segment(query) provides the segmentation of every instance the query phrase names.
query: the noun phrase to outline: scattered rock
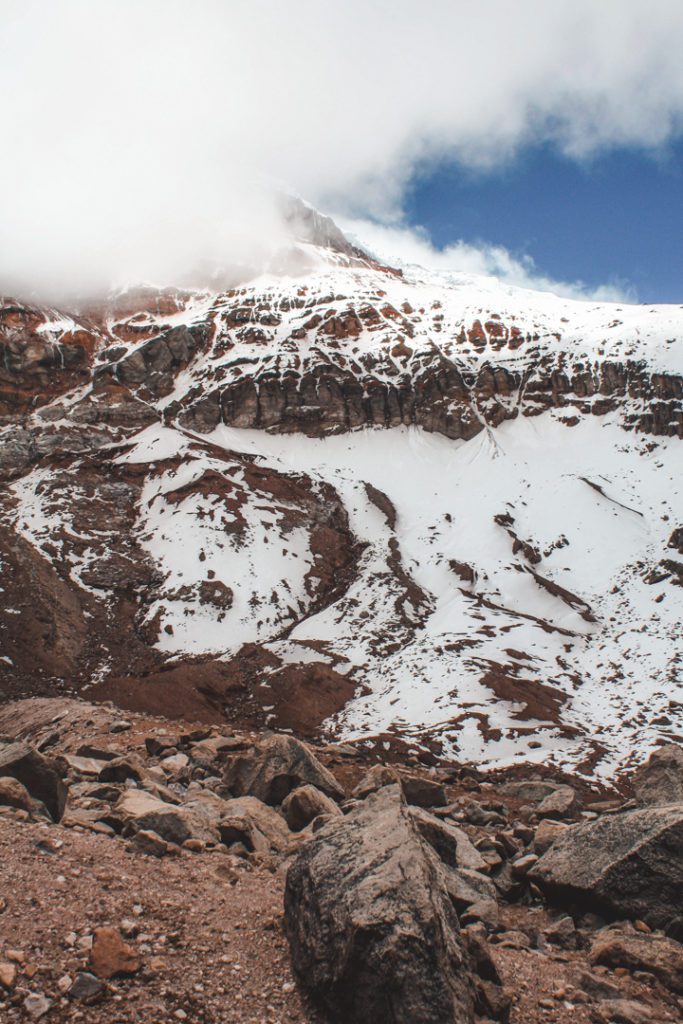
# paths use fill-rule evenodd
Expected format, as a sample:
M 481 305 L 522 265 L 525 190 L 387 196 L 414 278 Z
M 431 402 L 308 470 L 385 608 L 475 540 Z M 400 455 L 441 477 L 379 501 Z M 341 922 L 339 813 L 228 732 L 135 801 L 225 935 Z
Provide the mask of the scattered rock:
M 654 806 L 672 803 L 683 803 L 683 747 L 676 744 L 669 744 L 654 751 L 647 762 L 638 769 L 632 777 L 632 783 L 636 798 L 641 805 Z
M 235 796 L 252 796 L 271 806 L 280 804 L 293 789 L 308 784 L 314 786 L 328 796 L 337 799 L 343 799 L 344 791 L 331 773 L 322 765 L 305 744 L 291 736 L 276 734 L 260 741 L 250 753 L 237 757 L 228 765 L 224 777 L 224 783 Z
M 654 1017 L 651 1009 L 641 1002 L 628 999 L 621 998 L 617 999 L 604 1001 L 593 1009 L 593 1019 L 596 1024 L 654 1024 Z
M 286 822 L 278 812 L 254 797 L 243 797 L 226 801 L 226 813 L 218 825 L 221 841 L 228 846 L 241 842 L 249 852 L 266 853 L 281 853 L 288 850 L 292 842 L 292 835 Z
M 401 775 L 400 780 L 405 798 L 408 804 L 423 808 L 440 807 L 445 807 L 448 803 L 446 791 L 443 785 L 428 778 L 412 775 Z
M 456 868 L 465 868 L 475 871 L 487 871 L 487 863 L 474 846 L 465 832 L 453 824 L 441 820 L 420 808 L 411 808 L 409 813 L 423 838 L 430 844 L 444 863 Z
M 639 918 L 658 928 L 681 912 L 683 896 L 683 804 L 679 804 L 615 814 L 568 828 L 530 871 L 529 876 L 552 899 L 562 903 L 584 904 L 587 910 L 603 909 L 612 914 Z
M 315 787 L 311 785 L 305 785 L 293 790 L 285 799 L 282 804 L 282 812 L 290 828 L 294 831 L 300 831 L 320 815 L 333 816 L 342 814 L 336 803 Z
M 346 817 L 333 820 L 304 845 L 288 871 L 285 899 L 285 927 L 298 980 L 335 1020 L 347 1024 L 416 1024 L 442 1024 L 446 1021 L 468 1022 L 472 1020 L 473 992 L 461 943 L 457 918 L 443 887 L 442 870 L 434 855 L 420 837 L 396 786 L 374 793 Z
M 570 817 L 577 813 L 580 805 L 576 791 L 570 786 L 560 786 L 542 800 L 537 809 L 538 816 L 545 818 L 557 818 Z
M 26 787 L 14 777 L 8 776 L 0 778 L 0 806 L 7 806 L 22 809 L 30 812 L 33 805 L 33 801 Z
M 532 780 L 521 780 L 505 783 L 501 788 L 501 793 L 512 798 L 517 799 L 525 803 L 535 804 L 539 803 L 558 789 L 558 784 L 540 780 L 530 779 Z
M 151 830 L 140 830 L 133 836 L 128 845 L 129 849 L 149 856 L 162 857 L 168 854 L 169 850 L 169 844 L 165 841 L 155 832 Z
M 370 769 L 353 791 L 352 796 L 358 799 L 364 799 L 371 793 L 375 792 L 383 787 L 396 784 L 399 780 L 398 773 L 393 769 L 381 764 L 377 764 Z
M 577 934 L 573 919 L 568 916 L 564 916 L 554 923 L 543 932 L 547 942 L 562 949 L 569 950 L 577 949 Z
M 678 993 L 683 993 L 683 947 L 678 943 L 670 939 L 657 935 L 625 934 L 609 928 L 598 934 L 592 945 L 590 955 L 590 962 L 616 968 L 626 968 L 631 971 L 647 971 L 659 979 L 665 986 Z
M 24 743 L 19 742 L 0 747 L 0 777 L 12 777 L 21 782 L 31 796 L 43 803 L 54 821 L 60 821 L 65 808 L 67 797 L 67 789 L 55 765 L 35 749 Z
M 118 931 L 110 926 L 94 929 L 92 947 L 90 953 L 90 964 L 93 972 L 98 978 L 108 979 L 121 975 L 130 975 L 135 973 L 140 969 L 141 961 L 135 949 L 126 943 Z
M 168 842 L 180 845 L 188 838 L 199 838 L 214 844 L 218 841 L 217 832 L 206 819 L 186 808 L 169 804 L 148 793 L 138 790 L 127 790 L 115 804 L 114 813 L 120 817 L 129 831 L 152 831 Z
M 24 999 L 23 1004 L 25 1010 L 29 1017 L 36 1020 L 39 1019 L 49 1012 L 52 1004 L 50 1000 L 42 993 L 31 993 Z
M 14 987 L 17 971 L 15 964 L 4 962 L 0 962 L 0 986 L 6 989 L 10 989 Z
M 569 826 L 567 824 L 547 819 L 541 822 L 536 830 L 533 841 L 533 848 L 535 853 L 540 856 L 546 852 L 550 848 L 557 838 L 559 838 Z
M 69 997 L 87 1005 L 92 1005 L 101 1000 L 105 993 L 105 987 L 101 980 L 93 974 L 86 972 L 79 972 L 68 989 L 68 993 Z

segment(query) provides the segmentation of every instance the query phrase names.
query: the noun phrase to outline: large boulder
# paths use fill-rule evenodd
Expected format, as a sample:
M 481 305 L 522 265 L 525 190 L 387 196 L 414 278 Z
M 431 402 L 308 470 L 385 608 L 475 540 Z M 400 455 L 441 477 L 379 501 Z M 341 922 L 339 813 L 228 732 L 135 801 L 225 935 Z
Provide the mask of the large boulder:
M 462 829 L 451 823 L 438 818 L 423 809 L 410 808 L 409 813 L 419 832 L 435 851 L 443 862 L 449 866 L 477 871 L 488 871 L 487 863 Z
M 294 790 L 284 799 L 282 806 L 282 812 L 290 828 L 294 831 L 300 831 L 321 815 L 338 816 L 342 813 L 337 804 L 315 787 L 310 785 L 305 785 Z
M 222 842 L 229 846 L 235 843 L 242 843 L 249 852 L 268 853 L 285 853 L 292 844 L 293 837 L 286 822 L 276 810 L 254 797 L 242 797 L 226 801 L 224 814 L 218 826 Z
M 647 762 L 635 771 L 632 782 L 636 798 L 641 805 L 655 806 L 678 802 L 683 804 L 683 747 L 676 744 L 669 744 L 654 751 Z
M 382 788 L 346 816 L 330 822 L 302 847 L 287 874 L 285 898 L 285 926 L 296 976 L 315 1001 L 328 1012 L 332 1020 L 346 1024 L 469 1024 L 473 1019 L 473 989 L 468 962 L 460 940 L 458 920 L 444 885 L 443 870 L 435 854 L 419 835 L 398 786 Z
M 605 816 L 597 820 L 567 828 L 531 870 L 528 877 L 545 891 L 549 898 L 564 904 L 572 904 L 604 912 L 611 916 L 639 918 L 658 928 L 683 912 L 683 803 Z
M 41 801 L 45 806 L 53 821 L 58 821 L 62 818 L 66 804 L 68 791 L 55 764 L 28 744 L 17 742 L 0 747 L 0 777 L 11 777 L 18 780 L 34 799 Z
M 152 831 L 168 842 L 180 845 L 188 839 L 199 839 L 204 842 L 216 844 L 219 840 L 218 831 L 205 817 L 185 807 L 168 804 L 149 793 L 141 790 L 130 789 L 123 793 L 113 808 L 113 815 L 121 821 L 125 833 L 134 833 L 138 831 Z
M 250 753 L 236 757 L 228 766 L 224 776 L 225 784 L 236 797 L 252 796 L 270 805 L 279 805 L 293 789 L 308 784 L 314 786 L 330 797 L 343 800 L 344 791 L 331 773 L 322 765 L 305 744 L 289 735 L 276 734 L 261 740 Z

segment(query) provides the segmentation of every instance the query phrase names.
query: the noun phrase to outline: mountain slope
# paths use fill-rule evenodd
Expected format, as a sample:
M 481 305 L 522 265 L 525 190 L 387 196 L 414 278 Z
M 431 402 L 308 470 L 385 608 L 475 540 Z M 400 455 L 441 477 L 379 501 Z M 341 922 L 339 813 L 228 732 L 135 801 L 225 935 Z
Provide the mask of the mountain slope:
M 321 727 L 496 765 L 542 760 L 607 774 L 663 737 L 681 736 L 681 656 L 677 648 L 682 610 L 683 309 L 579 303 L 462 275 L 402 274 L 373 262 L 314 219 L 281 270 L 221 294 L 149 290 L 123 294 L 78 316 L 7 301 L 0 312 L 1 471 L 6 481 L 0 534 L 3 598 L 0 614 L 0 684 L 7 693 L 89 688 L 135 707 L 182 714 L 224 714 L 310 733 Z

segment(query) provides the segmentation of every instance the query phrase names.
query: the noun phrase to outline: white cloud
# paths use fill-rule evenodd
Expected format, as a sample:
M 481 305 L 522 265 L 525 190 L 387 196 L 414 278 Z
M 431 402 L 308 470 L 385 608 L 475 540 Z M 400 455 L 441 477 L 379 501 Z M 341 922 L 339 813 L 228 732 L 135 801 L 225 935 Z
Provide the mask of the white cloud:
M 554 279 L 542 273 L 530 256 L 513 254 L 504 246 L 481 243 L 473 244 L 460 240 L 442 248 L 435 247 L 426 232 L 418 227 L 379 224 L 373 221 L 346 218 L 342 215 L 336 219 L 348 235 L 372 254 L 394 265 L 409 267 L 415 266 L 438 271 L 455 271 L 476 275 L 495 276 L 505 283 L 525 288 L 544 291 L 575 299 L 590 299 L 607 302 L 635 302 L 637 297 L 627 284 L 619 282 L 593 287 L 580 281 L 568 282 Z
M 577 159 L 614 145 L 662 147 L 683 125 L 683 6 L 674 0 L 481 0 L 476 4 L 462 0 L 288 0 L 0 0 L 0 130 L 4 149 L 0 166 L 0 281 L 25 280 L 95 286 L 114 276 L 176 277 L 214 259 L 257 260 L 253 239 L 270 246 L 281 230 L 263 182 L 279 181 L 319 205 L 375 218 L 399 216 L 404 187 L 423 164 L 447 156 L 475 168 L 500 164 L 530 142 L 547 140 Z

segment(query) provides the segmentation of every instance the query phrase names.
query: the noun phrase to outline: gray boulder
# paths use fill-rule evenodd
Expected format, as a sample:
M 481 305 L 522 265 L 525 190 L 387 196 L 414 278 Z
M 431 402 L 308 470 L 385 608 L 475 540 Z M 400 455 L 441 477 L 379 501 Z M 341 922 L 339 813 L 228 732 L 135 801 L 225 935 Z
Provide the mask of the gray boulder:
M 567 828 L 529 872 L 528 877 L 545 891 L 549 898 L 563 905 L 583 906 L 592 911 L 599 910 L 611 916 L 639 918 L 658 928 L 683 912 L 683 803 L 620 813 Z
M 266 853 L 282 853 L 287 852 L 294 838 L 282 816 L 276 810 L 253 797 L 243 797 L 226 801 L 224 815 L 218 825 L 222 842 L 229 846 L 235 843 L 241 843 L 249 852 Z
M 293 789 L 308 784 L 314 786 L 331 798 L 343 799 L 344 791 L 331 773 L 322 765 L 305 744 L 289 735 L 275 734 L 259 742 L 250 753 L 236 757 L 228 766 L 224 776 L 225 785 L 236 797 L 252 796 L 272 806 L 280 804 Z
M 284 799 L 282 806 L 282 812 L 290 828 L 294 831 L 300 831 L 316 818 L 321 815 L 338 816 L 342 813 L 337 804 L 315 787 L 311 785 L 305 785 L 294 790 Z
M 634 772 L 632 783 L 637 801 L 642 805 L 655 806 L 673 803 L 683 803 L 683 747 L 676 744 L 669 744 L 653 752 L 648 761 Z
M 0 747 L 0 777 L 10 777 L 19 780 L 33 798 L 43 803 L 54 822 L 62 818 L 66 804 L 68 791 L 55 764 L 28 744 L 17 742 Z
M 489 871 L 487 863 L 462 829 L 451 823 L 440 819 L 420 808 L 410 808 L 409 813 L 419 832 L 435 851 L 443 862 L 451 867 L 462 868 L 474 871 Z
M 139 831 L 152 831 L 167 842 L 179 845 L 191 838 L 214 844 L 219 841 L 217 829 L 203 816 L 187 808 L 168 804 L 147 792 L 131 789 L 123 793 L 113 809 L 113 815 L 122 822 L 125 833 L 132 834 Z
M 291 950 L 293 966 L 301 984 L 334 1021 L 346 1024 L 469 1024 L 473 1019 L 474 992 L 467 957 L 461 944 L 457 916 L 445 890 L 442 866 L 414 825 L 398 786 L 383 788 L 345 817 L 331 821 L 301 848 L 287 875 L 285 898 L 285 927 Z

